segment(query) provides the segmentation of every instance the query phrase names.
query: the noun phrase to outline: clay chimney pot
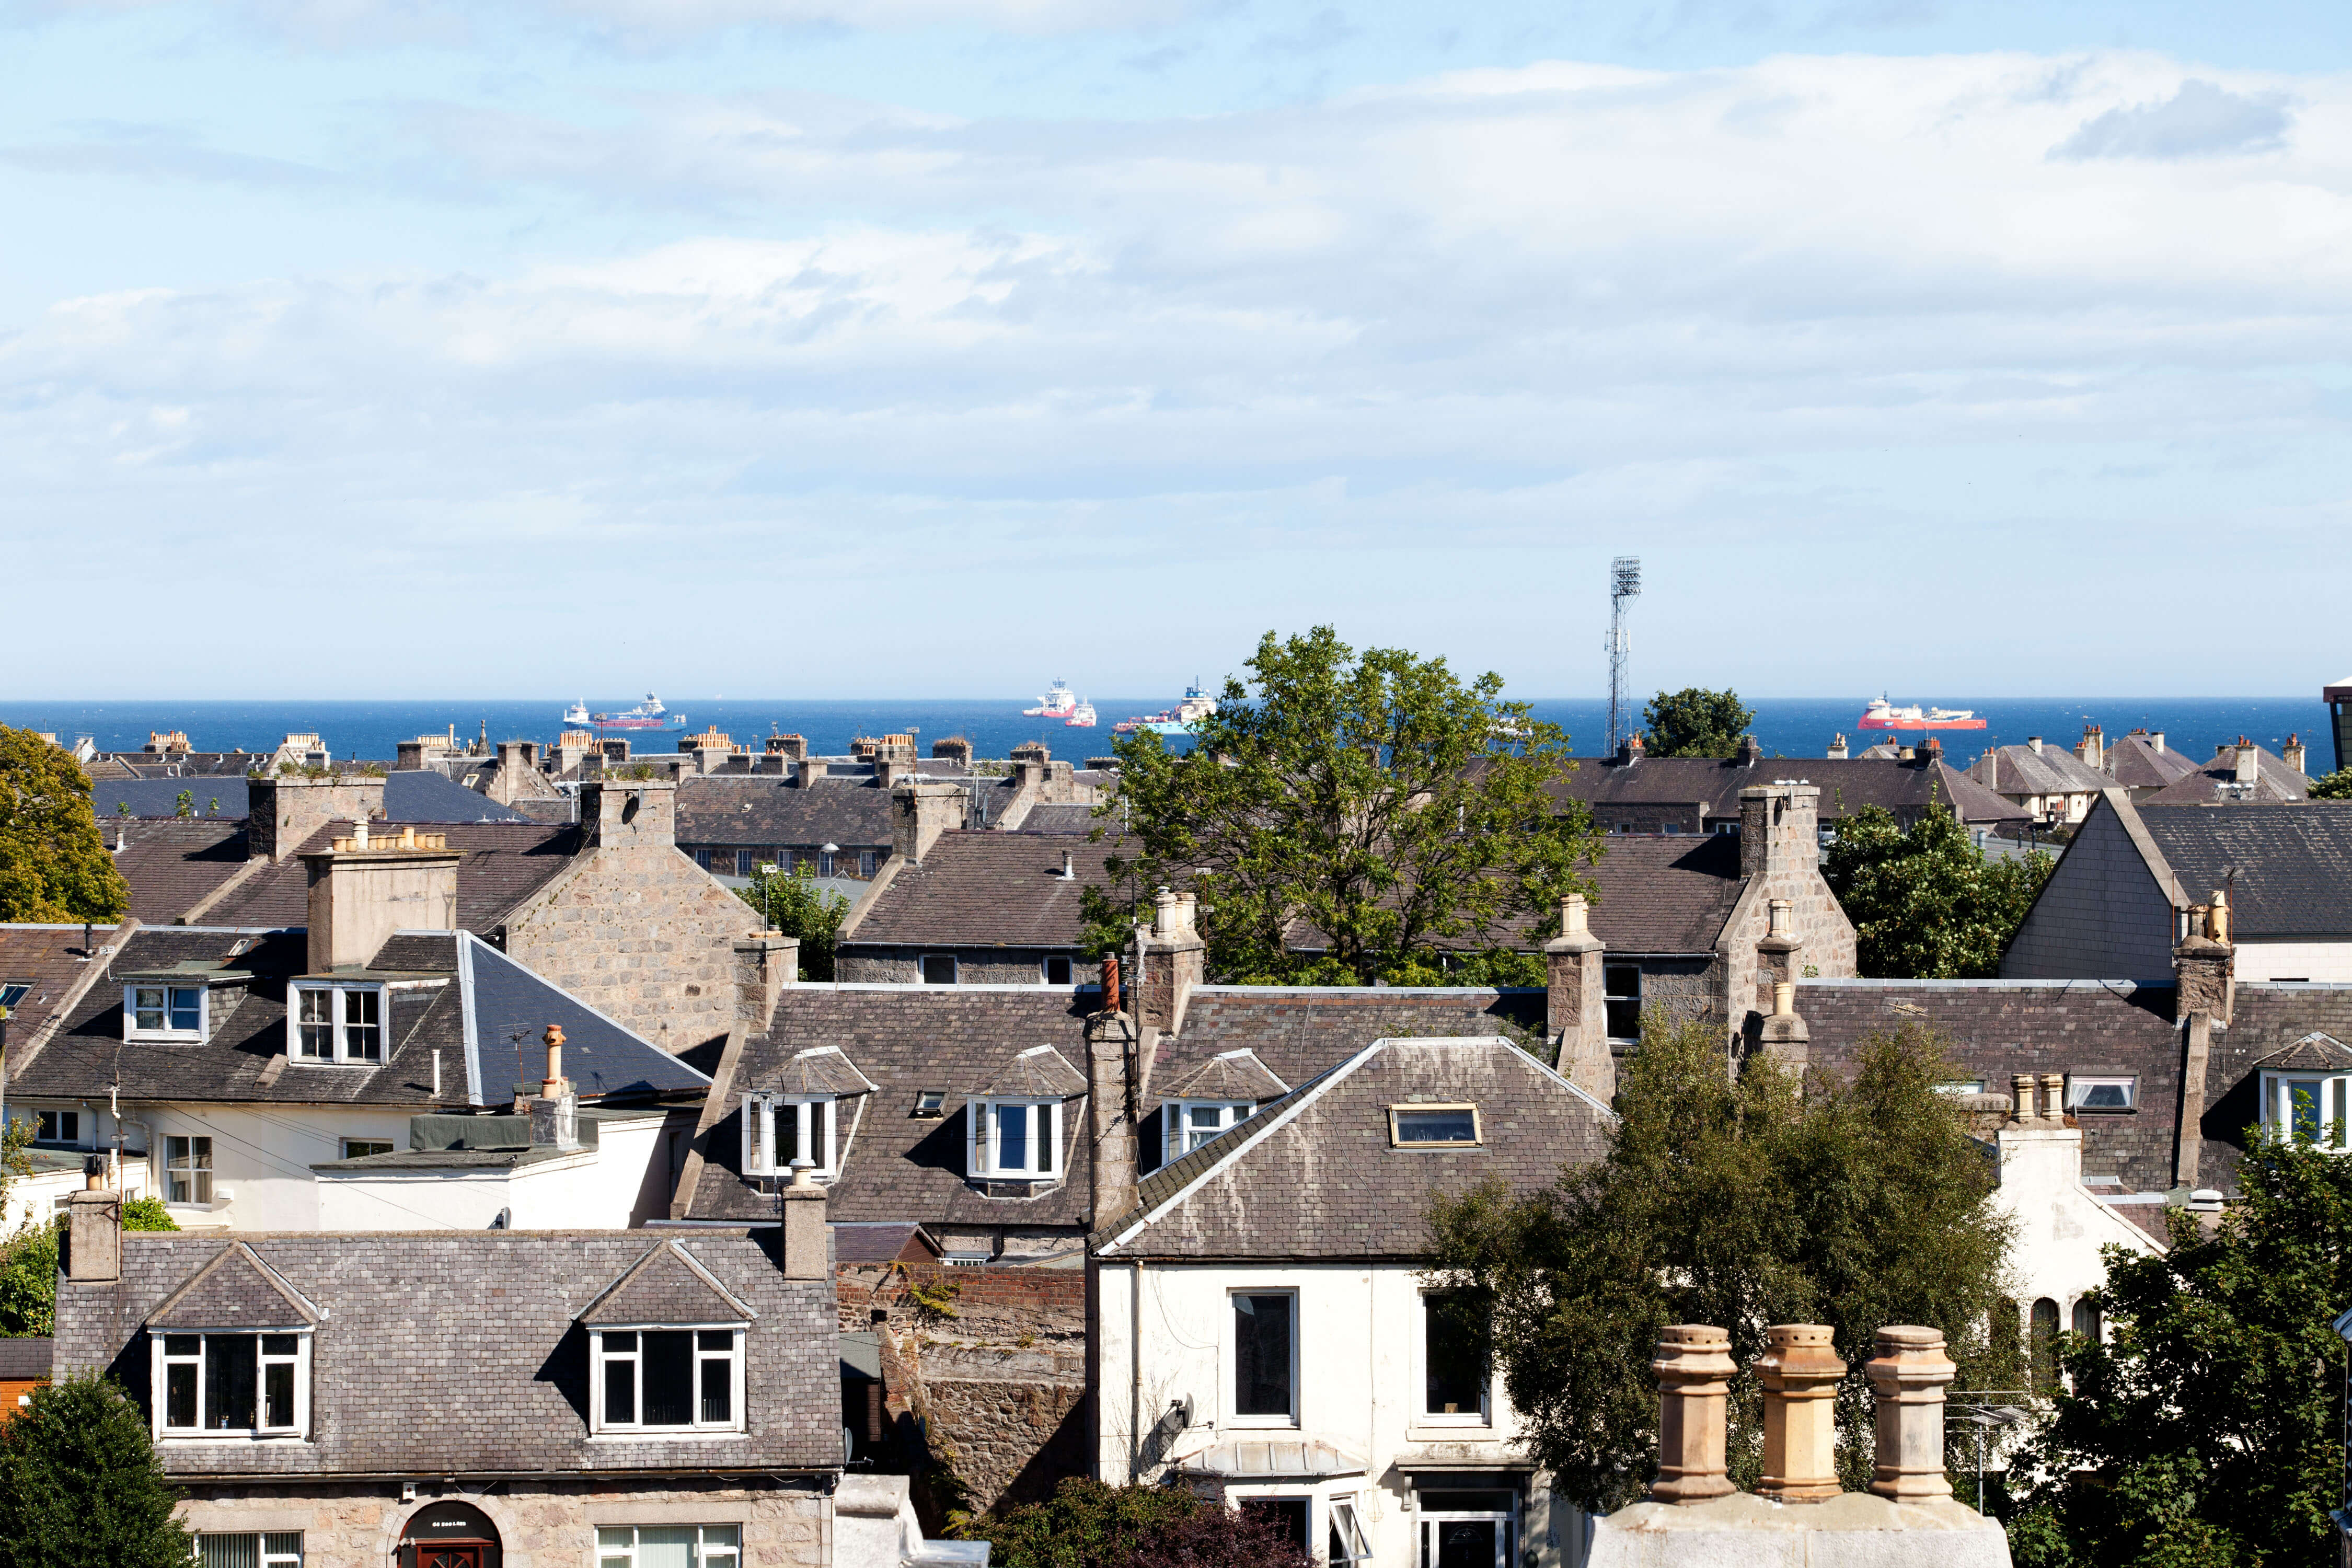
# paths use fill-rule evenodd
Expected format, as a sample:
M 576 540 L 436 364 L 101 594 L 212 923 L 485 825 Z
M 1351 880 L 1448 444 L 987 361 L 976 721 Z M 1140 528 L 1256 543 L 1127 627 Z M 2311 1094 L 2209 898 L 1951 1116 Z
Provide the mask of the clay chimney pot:
M 1652 1368 L 1657 1378 L 1661 1405 L 1659 1473 L 1650 1490 L 1654 1500 L 1685 1505 L 1700 1503 L 1732 1492 L 1726 1464 L 1726 1415 L 1729 1377 L 1738 1370 L 1730 1355 L 1727 1331 L 1708 1325 L 1675 1325 L 1663 1330 Z

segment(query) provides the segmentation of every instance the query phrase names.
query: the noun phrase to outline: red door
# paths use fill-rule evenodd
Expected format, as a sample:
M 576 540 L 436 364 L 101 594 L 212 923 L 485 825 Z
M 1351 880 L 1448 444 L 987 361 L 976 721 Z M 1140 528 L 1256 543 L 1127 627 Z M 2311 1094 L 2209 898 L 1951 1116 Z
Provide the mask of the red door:
M 483 1568 L 483 1547 L 478 1543 L 455 1543 L 444 1544 L 423 1542 L 418 1544 L 418 1568 Z

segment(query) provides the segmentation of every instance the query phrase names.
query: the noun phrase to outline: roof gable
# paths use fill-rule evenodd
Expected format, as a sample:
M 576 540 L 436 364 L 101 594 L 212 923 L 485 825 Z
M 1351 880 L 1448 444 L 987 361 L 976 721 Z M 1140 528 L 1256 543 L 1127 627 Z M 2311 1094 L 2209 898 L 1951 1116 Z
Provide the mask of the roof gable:
M 1168 1099 L 1267 1101 L 1288 1093 L 1290 1089 L 1249 1048 L 1244 1047 L 1217 1054 L 1167 1085 L 1163 1092 Z
M 2251 1070 L 2277 1072 L 2308 1070 L 2341 1072 L 2352 1068 L 2352 1050 L 2325 1032 L 2313 1032 L 2287 1047 L 2258 1059 Z
M 1020 1051 L 993 1076 L 980 1092 L 988 1096 L 1067 1098 L 1086 1093 L 1087 1079 L 1050 1046 L 1040 1045 Z
M 848 1056 L 838 1047 L 820 1045 L 797 1053 L 786 1061 L 773 1084 L 756 1086 L 784 1093 L 828 1093 L 837 1095 L 855 1095 L 874 1092 L 877 1087 L 858 1070 Z
M 577 1316 L 587 1326 L 653 1324 L 703 1325 L 748 1322 L 758 1316 L 754 1310 L 730 1292 L 672 1239 L 666 1239 L 647 1251 Z
M 471 1092 L 474 1104 L 497 1103 L 509 1099 L 506 1071 L 517 1047 L 532 1054 L 551 1022 L 564 1027 L 564 1071 L 583 1097 L 606 1098 L 685 1092 L 706 1089 L 710 1079 L 686 1062 L 646 1040 L 468 932 L 460 945 L 461 973 L 466 978 L 466 1041 L 474 1073 Z M 520 1081 L 536 1081 L 527 1054 Z
M 166 1330 L 296 1328 L 315 1326 L 321 1319 L 315 1307 L 259 1259 L 250 1247 L 239 1240 L 219 1254 L 156 1307 L 146 1321 L 151 1329 Z

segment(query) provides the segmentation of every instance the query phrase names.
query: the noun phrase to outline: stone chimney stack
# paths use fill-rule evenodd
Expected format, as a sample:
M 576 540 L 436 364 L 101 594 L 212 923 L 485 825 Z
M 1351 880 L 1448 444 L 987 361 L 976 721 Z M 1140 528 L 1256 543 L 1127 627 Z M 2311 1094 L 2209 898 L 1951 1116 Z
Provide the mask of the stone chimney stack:
M 1939 737 L 1931 734 L 1925 739 L 1918 748 L 1918 757 L 1928 763 L 1937 763 L 1941 761 L 1942 743 Z
M 973 750 L 971 741 L 964 736 L 953 736 L 934 741 L 930 755 L 936 760 L 944 760 L 968 768 L 972 759 Z
M 1643 735 L 1638 731 L 1629 735 L 1621 744 L 1615 760 L 1622 764 L 1630 765 L 1639 763 L 1645 752 L 1645 742 Z
M 1770 1013 L 1762 1019 L 1759 1034 L 1759 1044 L 1768 1054 L 1785 1064 L 1801 1068 L 1808 1065 L 1810 1054 L 1810 1029 L 1794 1007 L 1794 983 L 1787 979 L 1775 983 Z
M 2259 752 L 2248 738 L 2242 735 L 2238 740 L 2232 758 L 2233 782 L 2242 785 L 2251 785 L 2259 782 Z
M 572 1152 L 582 1147 L 578 1132 L 578 1101 L 574 1085 L 563 1076 L 562 1058 L 564 1037 L 561 1025 L 551 1024 L 545 1027 L 546 1068 L 539 1097 L 530 1104 L 531 1145 Z
M 737 999 L 736 1018 L 747 1035 L 763 1034 L 771 1027 L 782 988 L 797 984 L 799 939 L 767 931 L 752 933 L 733 944 Z
M 2164 753 L 2166 750 L 2166 736 L 2164 731 L 2151 731 L 2147 737 L 2148 743 L 2158 753 Z
M 1604 943 L 1590 931 L 1588 904 L 1582 893 L 1571 893 L 1562 899 L 1561 933 L 1546 945 L 1547 982 L 1547 1034 L 1556 1044 L 1556 1067 L 1562 1076 L 1605 1104 L 1614 1097 L 1614 1064 L 1608 1039 L 1603 965 Z
M 1846 735 L 1841 732 L 1834 736 L 1825 754 L 1825 760 L 1849 760 L 1850 751 Z
M 2213 1029 L 2230 1026 L 2234 1004 L 2234 950 L 2230 939 L 2230 917 L 2226 889 L 2214 889 L 2210 904 L 2192 905 L 2189 911 L 2189 934 L 2174 950 L 2176 982 L 2176 1019 L 2186 1026 L 2179 1100 L 2184 1111 L 2177 1118 L 2175 1184 L 2196 1187 L 2201 1161 L 2202 1121 Z
M 827 1188 L 811 1179 L 805 1167 L 801 1167 L 776 1191 L 782 1206 L 781 1275 L 786 1279 L 833 1281 L 835 1274 L 827 1215 Z
M 1685 1324 L 1664 1328 L 1652 1365 L 1660 1395 L 1659 1470 L 1649 1494 L 1657 1502 L 1686 1506 L 1704 1503 L 1734 1491 L 1727 1466 L 1727 1415 L 1728 1381 L 1738 1369 L 1730 1354 L 1727 1331 L 1715 1326 Z
M 807 743 L 804 737 L 795 732 L 772 734 L 765 739 L 765 754 L 782 758 L 789 762 L 797 762 L 808 755 Z
M 964 791 L 954 784 L 908 779 L 894 785 L 890 793 L 894 809 L 893 852 L 908 863 L 920 865 L 941 833 L 961 826 L 964 809 Z
M 70 1284 L 114 1284 L 121 1279 L 121 1195 L 104 1187 L 105 1155 L 92 1154 L 84 1161 L 86 1190 L 68 1194 L 68 1256 L 64 1271 Z
M 359 822 L 383 817 L 385 779 L 382 776 L 331 776 L 315 779 L 298 774 L 257 777 L 248 781 L 247 858 L 284 862 L 320 828 L 337 820 Z
M 1763 750 L 1756 736 L 1750 732 L 1740 736 L 1734 760 L 1740 765 L 1754 766 L 1763 759 Z
M 583 783 L 580 795 L 580 819 L 586 830 L 584 848 L 676 847 L 676 795 L 677 787 L 675 779 L 637 780 L 595 779 Z
M 1116 960 L 1106 962 L 1103 993 L 1107 1009 L 1091 1015 L 1084 1025 L 1089 1081 L 1090 1152 L 1093 1207 L 1090 1224 L 1098 1228 L 1134 1207 L 1138 1183 L 1137 1118 L 1140 1092 L 1136 1083 L 1142 1038 L 1134 1016 L 1115 1008 L 1117 982 L 1111 969 Z
M 396 835 L 373 836 L 362 820 L 350 837 L 332 839 L 330 849 L 304 854 L 308 885 L 308 970 L 314 974 L 367 965 L 388 937 L 402 930 L 455 931 L 460 854 L 447 848 L 446 834 L 420 832 L 407 825 Z
M 565 731 L 559 735 L 553 756 L 557 774 L 569 775 L 585 760 L 596 757 L 599 753 L 596 739 L 593 732 L 585 731 Z
M 1818 823 L 1819 787 L 1803 784 L 1776 784 L 1744 787 L 1739 794 L 1741 816 L 1741 876 L 1769 879 L 1817 867 L 1820 851 Z
M 789 759 L 793 771 L 793 785 L 799 788 L 810 788 L 827 776 L 828 769 L 824 760 L 804 757 Z
M 2076 749 L 2078 758 L 2088 767 L 2095 771 L 2105 772 L 2104 740 L 2103 730 L 2097 724 L 2090 724 L 2085 727 L 2084 737 Z
M 2299 774 L 2307 776 L 2306 750 L 2299 737 L 2299 733 L 2291 733 L 2282 749 L 2282 756 L 2286 765 Z
M 1204 981 L 1205 944 L 1196 930 L 1197 903 L 1193 893 L 1178 894 L 1163 887 L 1156 895 L 1152 927 L 1139 934 L 1139 973 L 1132 978 L 1138 1022 L 1150 1038 L 1159 1034 L 1181 1034 L 1192 990 Z
M 1958 1370 L 1947 1354 L 1942 1332 L 1931 1327 L 1895 1325 L 1878 1329 L 1875 1357 L 1864 1367 L 1876 1400 L 1875 1465 L 1870 1490 L 1896 1503 L 1914 1503 L 1951 1495 L 1946 1469 L 1944 1433 L 1945 1392 Z

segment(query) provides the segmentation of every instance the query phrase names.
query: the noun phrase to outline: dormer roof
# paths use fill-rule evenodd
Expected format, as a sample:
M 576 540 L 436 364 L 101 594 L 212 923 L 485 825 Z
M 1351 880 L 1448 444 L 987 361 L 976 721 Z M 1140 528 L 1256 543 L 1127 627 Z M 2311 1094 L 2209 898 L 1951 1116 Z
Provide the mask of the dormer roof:
M 322 1317 L 315 1306 L 240 1241 L 220 1253 L 163 1301 L 147 1319 L 148 1328 L 162 1331 L 295 1329 L 316 1326 Z
M 2290 1045 L 2256 1060 L 2250 1070 L 2273 1072 L 2297 1071 L 2344 1072 L 2352 1068 L 2352 1049 L 2324 1032 L 2313 1032 Z
M 1050 1046 L 1040 1045 L 1020 1051 L 991 1079 L 980 1092 L 986 1097 L 1068 1098 L 1083 1094 L 1087 1090 L 1087 1079 Z
M 755 1089 L 787 1094 L 803 1093 L 825 1093 L 845 1096 L 875 1092 L 877 1087 L 858 1070 L 849 1057 L 839 1047 L 821 1046 L 800 1051 L 786 1060 L 772 1084 L 756 1085 Z
M 1219 1053 L 1169 1083 L 1162 1091 L 1166 1099 L 1243 1101 L 1261 1101 L 1275 1099 L 1289 1092 L 1289 1088 L 1261 1061 L 1253 1050 L 1245 1047 Z
M 584 1326 L 673 1324 L 691 1326 L 751 1322 L 759 1314 L 728 1289 L 672 1238 L 652 1247 L 576 1316 Z

